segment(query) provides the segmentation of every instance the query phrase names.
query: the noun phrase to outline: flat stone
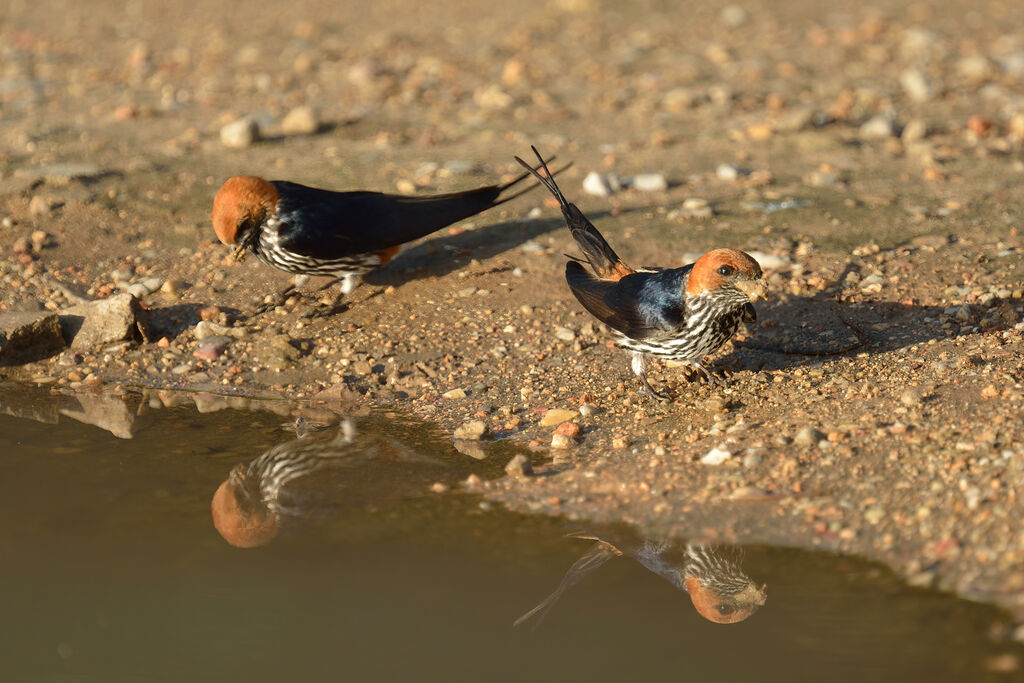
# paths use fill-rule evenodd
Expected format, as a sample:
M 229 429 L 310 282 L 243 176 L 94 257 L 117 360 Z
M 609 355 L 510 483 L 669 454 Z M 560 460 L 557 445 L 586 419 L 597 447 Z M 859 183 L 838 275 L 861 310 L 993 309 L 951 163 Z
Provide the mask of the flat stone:
M 564 422 L 571 420 L 577 416 L 578 412 L 573 410 L 557 409 L 550 409 L 540 421 L 540 426 L 556 426 Z
M 94 164 L 70 162 L 71 163 L 62 163 L 16 169 L 14 173 L 15 177 L 37 181 L 41 179 L 52 185 L 66 185 L 73 181 L 99 177 L 109 172 Z
M 119 341 L 148 340 L 149 332 L 148 314 L 141 307 L 136 297 L 129 293 L 120 293 L 107 298 L 74 306 L 60 312 L 60 321 L 64 334 L 73 349 L 88 349 Z
M 0 314 L 0 365 L 17 365 L 45 358 L 57 353 L 65 348 L 66 344 L 59 317 L 56 312 L 13 312 Z

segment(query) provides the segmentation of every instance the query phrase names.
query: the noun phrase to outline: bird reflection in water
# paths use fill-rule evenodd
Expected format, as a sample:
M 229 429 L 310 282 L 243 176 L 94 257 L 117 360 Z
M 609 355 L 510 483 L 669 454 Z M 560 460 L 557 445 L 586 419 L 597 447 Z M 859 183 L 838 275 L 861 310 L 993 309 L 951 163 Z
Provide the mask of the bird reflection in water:
M 350 454 L 355 440 L 355 426 L 347 419 L 339 425 L 334 433 L 327 432 L 312 438 L 306 424 L 297 421 L 294 430 L 300 437 L 274 447 L 250 462 L 237 464 L 214 494 L 211 507 L 214 525 L 223 538 L 233 546 L 247 548 L 261 546 L 271 541 L 277 535 L 281 518 L 288 510 L 281 493 L 286 485 Z
M 235 547 L 250 548 L 265 545 L 278 535 L 281 525 L 297 520 L 336 519 L 351 514 L 366 515 L 423 496 L 434 482 L 454 475 L 458 469 L 442 457 L 435 457 L 429 437 L 413 429 L 406 429 L 391 416 L 384 421 L 372 417 L 356 421 L 348 419 L 333 427 L 301 418 L 282 426 L 298 436 L 272 448 L 250 462 L 237 464 L 214 494 L 211 507 L 214 526 L 227 542 Z
M 678 589 L 687 592 L 698 613 L 710 621 L 723 624 L 736 623 L 745 620 L 766 603 L 766 586 L 757 586 L 743 571 L 740 565 L 742 554 L 738 547 L 643 539 L 638 542 L 614 543 L 600 536 L 583 532 L 575 532 L 571 537 L 595 540 L 595 544 L 571 566 L 554 592 L 538 605 L 515 621 L 515 627 L 534 618 L 537 627 L 565 591 L 612 558 L 624 555 L 629 556 L 649 570 L 666 579 Z

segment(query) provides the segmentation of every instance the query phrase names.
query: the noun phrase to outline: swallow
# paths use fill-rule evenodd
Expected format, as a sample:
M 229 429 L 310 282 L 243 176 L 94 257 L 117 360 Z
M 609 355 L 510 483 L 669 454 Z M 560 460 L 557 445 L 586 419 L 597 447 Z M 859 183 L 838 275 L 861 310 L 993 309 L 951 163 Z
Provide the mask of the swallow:
M 277 306 L 312 276 L 328 276 L 334 279 L 328 285 L 341 280 L 340 295 L 325 314 L 335 313 L 342 300 L 357 287 L 363 275 L 390 262 L 405 244 L 512 200 L 533 189 L 534 185 L 509 194 L 504 194 L 530 176 L 526 172 L 508 182 L 464 191 L 428 196 L 407 196 L 368 191 L 332 191 L 279 180 L 269 181 L 258 176 L 244 175 L 231 177 L 221 186 L 215 197 L 212 212 L 214 230 L 222 243 L 234 247 L 233 257 L 240 262 L 249 252 L 268 265 L 296 276 L 296 282 L 279 294 L 275 302 L 261 311 Z
M 722 380 L 710 372 L 703 363 L 703 358 L 715 352 L 737 332 L 740 322 L 756 322 L 756 312 L 751 302 L 764 295 L 765 286 L 760 265 L 749 255 L 736 249 L 722 248 L 710 251 L 691 264 L 676 268 L 649 267 L 635 268 L 627 266 L 578 207 L 566 199 L 536 148 L 531 147 L 540 162 L 538 169 L 515 157 L 558 200 L 563 216 L 575 242 L 585 255 L 581 258 L 570 256 L 565 268 L 565 277 L 570 290 L 583 307 L 612 331 L 616 345 L 632 352 L 632 370 L 641 382 L 644 393 L 656 400 L 668 400 L 668 396 L 655 391 L 646 377 L 647 360 L 649 356 L 681 362 L 700 370 L 711 384 L 722 384 Z

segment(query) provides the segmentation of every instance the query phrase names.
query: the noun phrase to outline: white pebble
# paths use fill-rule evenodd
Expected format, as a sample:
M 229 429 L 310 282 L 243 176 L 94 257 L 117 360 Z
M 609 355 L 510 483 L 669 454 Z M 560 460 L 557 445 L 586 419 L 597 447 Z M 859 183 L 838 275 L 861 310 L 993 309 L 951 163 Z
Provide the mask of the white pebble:
M 700 459 L 700 462 L 707 465 L 721 465 L 732 457 L 732 453 L 724 446 L 719 446 L 712 449 Z
M 601 174 L 594 172 L 590 172 L 584 179 L 582 186 L 584 192 L 591 195 L 598 196 L 608 196 L 622 189 L 623 184 L 621 180 L 615 173 Z
M 749 251 L 748 254 L 757 261 L 760 266 L 765 270 L 779 270 L 788 269 L 792 261 L 787 257 L 760 251 Z
M 260 138 L 260 131 L 259 126 L 255 120 L 248 118 L 243 118 L 227 124 L 220 129 L 220 141 L 224 146 L 232 148 L 244 148 L 250 146 Z
M 862 124 L 859 130 L 859 135 L 862 139 L 871 140 L 886 139 L 893 136 L 895 131 L 892 119 L 884 115 L 880 115 L 872 118 Z
M 632 178 L 630 184 L 633 189 L 646 192 L 663 191 L 668 188 L 668 182 L 665 176 L 659 173 L 644 173 L 636 175 Z
M 741 174 L 741 170 L 736 165 L 728 163 L 722 163 L 716 168 L 716 177 L 721 180 L 732 181 L 737 179 Z

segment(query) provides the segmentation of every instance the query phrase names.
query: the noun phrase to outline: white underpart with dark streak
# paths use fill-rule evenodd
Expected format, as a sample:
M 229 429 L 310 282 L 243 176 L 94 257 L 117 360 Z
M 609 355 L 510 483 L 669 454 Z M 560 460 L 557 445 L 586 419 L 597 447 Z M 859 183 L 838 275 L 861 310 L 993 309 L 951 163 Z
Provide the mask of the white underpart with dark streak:
M 268 217 L 262 225 L 258 242 L 253 249 L 258 259 L 275 268 L 298 275 L 311 276 L 315 275 L 336 277 L 343 280 L 342 291 L 347 295 L 358 286 L 360 276 L 381 266 L 381 256 L 377 253 L 359 254 L 336 259 L 315 258 L 290 252 L 281 246 L 279 230 L 281 226 L 289 223 L 289 214 Z
M 736 333 L 740 323 L 744 305 L 749 302 L 749 297 L 737 288 L 726 286 L 695 296 L 687 296 L 686 303 L 687 314 L 684 323 L 678 329 L 660 336 L 637 339 L 630 338 L 620 333 L 616 333 L 616 345 L 640 353 L 697 365 L 703 357 L 715 352 Z M 634 357 L 633 368 L 636 373 L 638 363 L 643 370 L 643 362 Z

